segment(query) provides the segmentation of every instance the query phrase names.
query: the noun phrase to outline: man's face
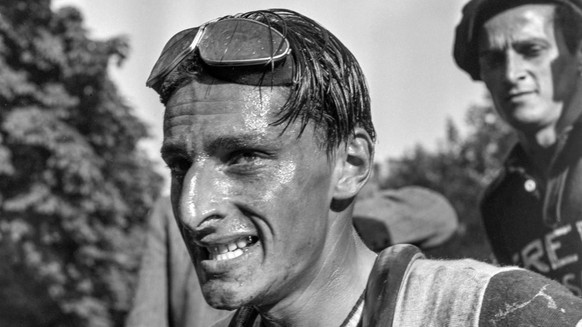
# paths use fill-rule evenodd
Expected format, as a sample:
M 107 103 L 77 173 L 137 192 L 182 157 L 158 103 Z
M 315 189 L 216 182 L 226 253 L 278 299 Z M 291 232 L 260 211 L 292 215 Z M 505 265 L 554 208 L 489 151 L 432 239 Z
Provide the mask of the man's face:
M 497 110 L 504 119 L 515 128 L 523 132 L 536 132 L 547 127 L 554 127 L 564 112 L 565 105 L 576 91 L 577 73 L 577 58 L 567 48 L 561 31 L 554 26 L 553 20 L 555 5 L 537 4 L 519 6 L 503 12 L 490 19 L 485 23 L 481 32 L 479 45 L 481 77 L 491 94 Z
M 223 84 L 217 81 L 206 83 L 194 81 L 176 92 L 170 99 L 166 107 L 162 155 L 172 172 L 172 202 L 177 221 L 182 228 L 184 239 L 196 267 L 203 292 L 210 305 L 222 308 L 234 308 L 244 304 L 265 305 L 275 302 L 306 285 L 313 279 L 323 260 L 321 253 L 328 229 L 328 218 L 335 177 L 333 161 L 318 144 L 312 125 L 308 125 L 301 137 L 297 138 L 300 128 L 296 122 L 283 132 L 284 126 L 270 126 L 289 94 L 287 88 Z

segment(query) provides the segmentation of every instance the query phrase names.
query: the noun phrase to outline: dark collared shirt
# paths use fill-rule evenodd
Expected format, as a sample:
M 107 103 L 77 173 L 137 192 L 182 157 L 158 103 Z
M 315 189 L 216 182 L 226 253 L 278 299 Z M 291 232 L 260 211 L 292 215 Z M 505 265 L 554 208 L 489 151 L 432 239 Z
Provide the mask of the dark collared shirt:
M 548 172 L 542 173 L 536 170 L 521 145 L 516 145 L 506 160 L 506 165 L 502 172 L 486 191 L 481 204 L 481 210 L 484 223 L 494 254 L 499 263 L 503 265 L 517 265 L 542 274 L 561 283 L 577 295 L 582 297 L 582 126 L 578 124 L 562 135 L 559 139 L 554 157 L 551 162 Z

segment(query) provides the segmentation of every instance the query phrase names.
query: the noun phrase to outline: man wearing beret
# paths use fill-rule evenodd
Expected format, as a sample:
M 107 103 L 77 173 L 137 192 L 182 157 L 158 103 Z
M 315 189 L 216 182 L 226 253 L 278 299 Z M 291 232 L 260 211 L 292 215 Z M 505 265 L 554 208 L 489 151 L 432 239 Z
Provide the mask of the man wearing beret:
M 582 296 L 582 49 L 582 0 L 472 0 L 464 7 L 462 20 L 457 28 L 454 46 L 454 57 L 458 65 L 474 79 L 483 81 L 490 92 L 497 112 L 518 134 L 518 142 L 507 157 L 504 169 L 484 194 L 481 205 L 482 218 L 495 256 L 499 263 L 505 265 L 515 264 L 542 274 L 560 282 L 578 296 Z
M 352 220 L 356 197 L 369 177 L 373 161 L 375 133 L 371 119 L 368 89 L 361 68 L 353 55 L 332 33 L 310 18 L 290 10 L 272 9 L 227 16 L 180 32 L 170 39 L 153 69 L 147 84 L 158 92 L 165 107 L 162 157 L 171 171 L 171 202 L 175 219 L 192 261 L 206 302 L 215 308 L 234 311 L 214 326 L 312 326 L 316 327 L 397 326 L 575 326 L 582 323 L 582 301 L 558 283 L 533 272 L 515 267 L 501 268 L 467 259 L 454 261 L 427 260 L 413 245 L 395 245 L 377 254 L 368 248 L 357 233 Z

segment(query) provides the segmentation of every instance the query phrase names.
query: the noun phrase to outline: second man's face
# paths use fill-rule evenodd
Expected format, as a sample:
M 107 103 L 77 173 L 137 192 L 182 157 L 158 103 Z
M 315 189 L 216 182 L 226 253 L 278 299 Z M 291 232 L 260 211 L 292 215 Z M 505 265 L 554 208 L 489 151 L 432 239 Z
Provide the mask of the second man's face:
M 496 15 L 485 23 L 481 32 L 479 45 L 481 77 L 491 94 L 496 108 L 504 119 L 517 130 L 526 133 L 534 133 L 544 128 L 555 126 L 562 115 L 566 105 L 576 91 L 578 73 L 576 56 L 568 50 L 561 31 L 555 28 L 553 20 L 555 5 L 536 4 L 516 7 Z

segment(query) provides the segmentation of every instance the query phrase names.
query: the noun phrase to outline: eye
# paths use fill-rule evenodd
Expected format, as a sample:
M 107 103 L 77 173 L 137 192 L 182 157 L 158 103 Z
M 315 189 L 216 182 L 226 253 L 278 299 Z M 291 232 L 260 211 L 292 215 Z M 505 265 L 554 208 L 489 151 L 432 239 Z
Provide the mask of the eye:
M 526 45 L 519 49 L 519 52 L 523 54 L 525 57 L 532 58 L 537 57 L 542 53 L 545 48 L 544 47 L 540 45 L 533 44 L 531 45 Z
M 525 40 L 522 42 L 517 42 L 514 46 L 515 51 L 521 55 L 525 58 L 534 58 L 542 56 L 548 49 L 552 47 L 552 44 L 547 40 L 543 38 L 535 38 L 537 39 Z
M 232 152 L 225 160 L 229 170 L 234 173 L 249 173 L 253 172 L 262 168 L 266 165 L 266 161 L 270 158 L 269 154 L 265 152 L 253 149 L 246 149 L 238 151 Z
M 167 166 L 171 171 L 172 176 L 180 177 L 185 175 L 190 167 L 191 167 L 191 161 L 186 158 L 180 157 L 174 157 L 166 160 Z
M 261 155 L 256 151 L 252 150 L 241 150 L 243 151 L 238 151 L 232 154 L 230 159 L 229 162 L 230 165 L 238 165 L 251 164 L 260 159 L 261 159 Z

